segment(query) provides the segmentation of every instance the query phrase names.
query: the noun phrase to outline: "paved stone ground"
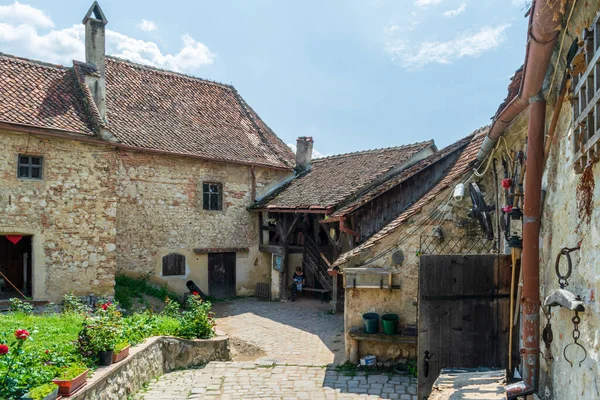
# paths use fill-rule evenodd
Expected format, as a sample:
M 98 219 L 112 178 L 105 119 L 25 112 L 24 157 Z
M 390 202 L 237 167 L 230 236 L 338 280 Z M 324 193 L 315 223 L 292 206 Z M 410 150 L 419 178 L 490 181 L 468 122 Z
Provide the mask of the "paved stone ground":
M 136 399 L 155 400 L 216 399 L 353 399 L 358 398 L 416 400 L 416 379 L 393 375 L 346 376 L 336 371 L 333 365 L 344 361 L 343 314 L 327 315 L 327 304 L 303 298 L 293 303 L 262 302 L 249 299 L 216 304 L 213 308 L 217 315 L 217 329 L 229 334 L 234 344 L 234 362 L 212 362 L 201 368 L 169 373 L 149 384 L 147 388 L 136 395 Z

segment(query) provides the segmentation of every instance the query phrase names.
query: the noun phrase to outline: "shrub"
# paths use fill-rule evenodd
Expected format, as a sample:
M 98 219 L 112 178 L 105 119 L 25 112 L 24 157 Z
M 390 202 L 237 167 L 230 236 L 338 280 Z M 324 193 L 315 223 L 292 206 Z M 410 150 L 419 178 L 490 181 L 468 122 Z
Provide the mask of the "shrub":
M 164 315 L 169 317 L 176 318 L 180 317 L 180 305 L 177 301 L 171 300 L 168 296 L 165 300 L 165 307 L 162 313 Z
M 100 305 L 96 310 L 93 316 L 86 318 L 83 329 L 78 335 L 79 351 L 85 357 L 92 357 L 99 352 L 115 350 L 114 349 L 120 338 L 122 329 L 121 313 L 117 309 L 115 304 L 108 302 Z
M 210 311 L 211 305 L 209 302 L 203 302 L 199 295 L 192 295 L 188 297 L 187 304 L 188 309 L 182 313 L 180 320 L 181 325 L 177 332 L 177 336 L 190 339 L 207 339 L 214 336 L 214 328 L 215 324 L 213 315 Z
M 29 303 L 21 300 L 17 298 L 13 298 L 9 299 L 9 311 L 15 313 L 32 314 L 33 312 L 33 306 Z
M 52 383 L 48 383 L 37 387 L 33 389 L 28 392 L 29 397 L 34 400 L 42 400 L 48 395 L 58 388 L 57 384 Z
M 78 297 L 74 295 L 72 290 L 63 296 L 63 312 L 65 313 L 86 314 L 92 310 L 81 301 Z

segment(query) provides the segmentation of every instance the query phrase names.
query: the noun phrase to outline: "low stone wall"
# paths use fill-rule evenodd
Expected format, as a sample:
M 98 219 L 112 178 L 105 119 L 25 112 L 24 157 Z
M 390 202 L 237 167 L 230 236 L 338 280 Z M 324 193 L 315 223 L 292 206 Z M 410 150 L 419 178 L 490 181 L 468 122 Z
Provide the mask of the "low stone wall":
M 128 357 L 124 360 L 116 364 L 96 370 L 82 391 L 69 398 L 75 400 L 124 400 L 141 389 L 143 384 L 158 376 L 162 375 L 172 370 L 188 368 L 205 364 L 211 361 L 227 361 L 231 359 L 230 355 L 229 338 L 225 335 L 219 333 L 216 337 L 206 340 L 189 340 L 171 337 L 155 337 L 148 339 L 142 344 L 132 348 Z

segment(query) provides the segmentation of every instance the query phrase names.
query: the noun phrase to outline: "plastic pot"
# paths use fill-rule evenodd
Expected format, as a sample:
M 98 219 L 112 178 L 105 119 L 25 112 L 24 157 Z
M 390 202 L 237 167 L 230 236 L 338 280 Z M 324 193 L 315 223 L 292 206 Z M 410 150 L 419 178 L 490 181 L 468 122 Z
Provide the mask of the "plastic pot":
M 113 360 L 113 356 L 114 352 L 112 350 L 110 351 L 106 351 L 98 352 L 99 361 L 99 365 L 102 366 L 109 366 L 112 364 Z
M 399 317 L 397 314 L 386 314 L 382 316 L 382 321 L 383 329 L 384 333 L 388 335 L 392 335 L 396 334 Z
M 379 314 L 375 313 L 366 313 L 361 317 L 363 317 L 364 331 L 369 334 L 377 333 L 379 330 Z
M 69 380 L 55 379 L 51 381 L 59 386 L 58 394 L 62 396 L 70 396 L 86 383 L 87 378 L 88 370 L 86 370 L 78 376 L 74 378 Z

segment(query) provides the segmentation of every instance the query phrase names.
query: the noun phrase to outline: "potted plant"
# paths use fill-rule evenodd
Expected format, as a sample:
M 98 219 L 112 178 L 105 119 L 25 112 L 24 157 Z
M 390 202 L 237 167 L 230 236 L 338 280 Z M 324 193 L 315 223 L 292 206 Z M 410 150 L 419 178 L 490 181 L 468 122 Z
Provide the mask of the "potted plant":
M 55 400 L 58 395 L 59 387 L 54 383 L 49 383 L 36 387 L 29 391 L 29 392 L 20 398 L 23 400 Z
M 84 327 L 79 334 L 79 348 L 80 352 L 84 357 L 97 356 L 101 366 L 108 366 L 112 364 L 114 351 L 122 330 L 121 323 L 121 314 L 113 303 L 108 302 L 100 305 L 93 316 L 87 318 L 84 323 Z
M 63 370 L 52 382 L 59 386 L 58 390 L 58 394 L 62 396 L 69 396 L 73 394 L 86 383 L 87 377 L 88 369 L 81 365 L 77 364 L 72 364 Z
M 129 354 L 130 346 L 128 342 L 121 342 L 115 346 L 112 362 L 115 363 L 119 362 L 125 359 Z

